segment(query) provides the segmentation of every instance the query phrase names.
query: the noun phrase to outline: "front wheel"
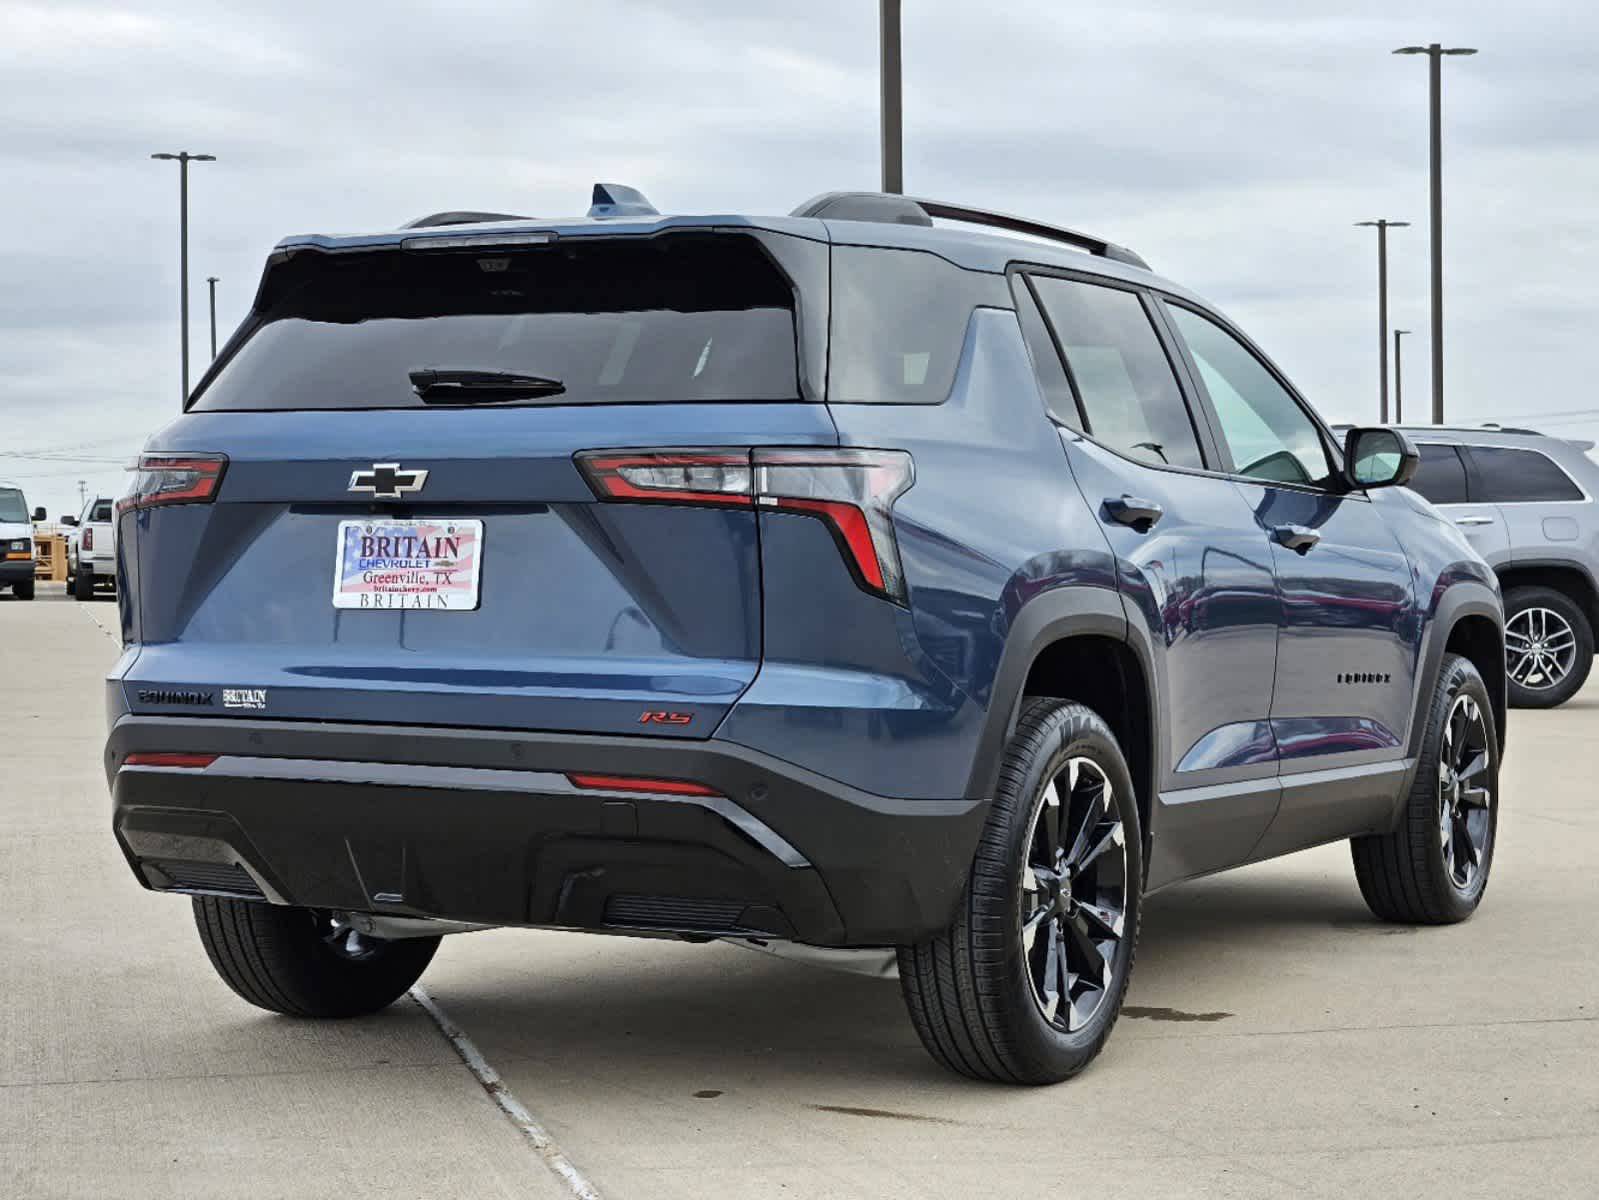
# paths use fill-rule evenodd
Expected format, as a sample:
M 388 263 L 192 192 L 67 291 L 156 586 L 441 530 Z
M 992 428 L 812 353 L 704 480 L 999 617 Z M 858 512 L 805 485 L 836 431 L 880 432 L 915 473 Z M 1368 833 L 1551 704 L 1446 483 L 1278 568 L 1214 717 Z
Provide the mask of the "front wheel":
M 1499 750 L 1491 701 L 1477 668 L 1463 656 L 1445 654 L 1431 702 L 1422 754 L 1399 826 L 1393 833 L 1352 838 L 1352 856 L 1359 888 L 1372 913 L 1385 920 L 1410 924 L 1447 924 L 1466 920 L 1478 907 L 1487 884 L 1497 837 Z
M 437 937 L 391 940 L 367 937 L 326 911 L 215 897 L 193 897 L 194 914 L 200 938 L 215 969 L 233 991 L 253 1005 L 285 1015 L 315 1018 L 344 1018 L 370 1014 L 384 1008 L 406 993 L 427 967 L 441 940 Z
M 900 980 L 913 1023 L 926 1049 L 946 1067 L 974 1078 L 1028 1084 L 1056 1083 L 1080 1072 L 1100 1052 L 1116 1021 L 1132 968 L 1143 881 L 1142 841 L 1135 793 L 1122 751 L 1101 717 L 1081 705 L 1037 698 L 1027 702 L 1002 762 L 998 787 L 959 910 L 949 929 L 927 942 L 898 949 Z

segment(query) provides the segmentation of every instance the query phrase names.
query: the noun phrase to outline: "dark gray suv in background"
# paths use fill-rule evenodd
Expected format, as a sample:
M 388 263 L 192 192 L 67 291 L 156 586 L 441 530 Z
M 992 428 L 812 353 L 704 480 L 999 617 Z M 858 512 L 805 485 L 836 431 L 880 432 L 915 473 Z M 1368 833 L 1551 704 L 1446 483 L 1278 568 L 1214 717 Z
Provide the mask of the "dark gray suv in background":
M 1599 493 L 1599 466 L 1586 453 L 1594 443 L 1548 436 L 1530 430 L 1489 427 L 1468 429 L 1417 426 L 1404 429 L 1420 449 L 1421 463 L 1409 486 L 1439 507 L 1494 569 L 1502 583 L 1506 623 L 1507 683 L 1510 704 L 1521 707 L 1554 707 L 1572 697 L 1587 679 L 1594 655 L 1594 627 L 1599 624 L 1599 521 L 1592 498 Z

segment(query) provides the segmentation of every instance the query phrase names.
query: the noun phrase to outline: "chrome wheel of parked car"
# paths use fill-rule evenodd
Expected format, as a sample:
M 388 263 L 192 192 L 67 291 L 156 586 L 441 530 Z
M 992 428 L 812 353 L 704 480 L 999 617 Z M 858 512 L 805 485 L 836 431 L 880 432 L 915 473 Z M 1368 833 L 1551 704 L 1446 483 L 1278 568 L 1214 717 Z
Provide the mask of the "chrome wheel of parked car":
M 1102 770 L 1089 758 L 1074 757 L 1046 784 L 1035 805 L 1021 885 L 1023 912 L 1021 936 L 1034 998 L 1046 1020 L 1068 1032 L 1078 1030 L 1094 1016 L 1112 987 L 1117 949 L 1123 936 L 1127 898 L 1127 870 L 1125 837 L 1116 793 Z
M 1469 892 L 1490 852 L 1494 827 L 1490 812 L 1493 801 L 1490 772 L 1492 757 L 1489 726 L 1475 697 L 1463 693 L 1456 696 L 1445 725 L 1438 774 L 1439 812 L 1439 833 L 1444 862 L 1453 885 L 1461 892 Z
M 1577 650 L 1577 636 L 1562 614 L 1545 607 L 1528 607 L 1512 615 L 1507 622 L 1505 631 L 1507 667 L 1510 678 L 1521 687 L 1535 691 L 1555 688 L 1565 680 L 1575 665 Z

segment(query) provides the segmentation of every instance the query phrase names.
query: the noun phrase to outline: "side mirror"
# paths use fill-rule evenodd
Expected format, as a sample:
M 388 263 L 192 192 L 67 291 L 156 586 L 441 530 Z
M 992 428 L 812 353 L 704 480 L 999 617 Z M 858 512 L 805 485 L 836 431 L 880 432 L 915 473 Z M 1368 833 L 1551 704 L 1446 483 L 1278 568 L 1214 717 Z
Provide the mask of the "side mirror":
M 1404 485 L 1412 478 L 1420 462 L 1419 453 L 1413 443 L 1400 431 L 1384 427 L 1357 427 L 1346 432 L 1344 444 L 1344 473 L 1346 481 L 1352 488 L 1361 489 Z
M 76 516 L 64 515 L 58 520 L 60 525 L 68 527 L 75 527 L 79 524 Z
M 32 521 L 37 522 L 43 522 L 47 520 L 47 515 L 44 507 L 40 506 L 34 509 L 32 516 Z

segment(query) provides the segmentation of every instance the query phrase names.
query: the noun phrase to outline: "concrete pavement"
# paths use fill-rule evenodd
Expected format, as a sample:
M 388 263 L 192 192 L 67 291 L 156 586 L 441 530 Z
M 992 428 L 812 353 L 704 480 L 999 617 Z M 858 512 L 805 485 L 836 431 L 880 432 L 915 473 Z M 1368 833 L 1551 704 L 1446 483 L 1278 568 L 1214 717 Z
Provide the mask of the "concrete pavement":
M 975 1085 L 939 1070 L 916 1042 L 893 983 L 821 971 L 729 947 L 503 930 L 446 939 L 424 985 L 608 1200 L 763 1196 L 836 1197 L 1094 1194 L 1142 1196 L 1590 1196 L 1599 1190 L 1599 874 L 1599 816 L 1586 755 L 1599 729 L 1599 684 L 1555 713 L 1513 713 L 1497 859 L 1483 910 L 1468 924 L 1443 930 L 1382 926 L 1367 916 L 1342 844 L 1174 889 L 1150 899 L 1128 1006 L 1104 1056 L 1078 1082 L 1036 1091 Z M 114 606 L 47 597 L 28 605 L 0 599 L 0 667 L 7 767 L 0 775 L 0 1196 L 567 1196 L 423 1012 L 408 1002 L 365 1021 L 318 1025 L 265 1016 L 238 1001 L 212 974 L 182 901 L 142 891 L 130 877 L 106 826 L 100 676 L 115 659 Z

